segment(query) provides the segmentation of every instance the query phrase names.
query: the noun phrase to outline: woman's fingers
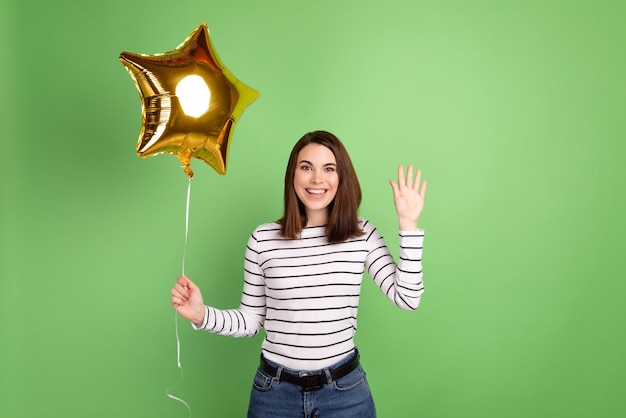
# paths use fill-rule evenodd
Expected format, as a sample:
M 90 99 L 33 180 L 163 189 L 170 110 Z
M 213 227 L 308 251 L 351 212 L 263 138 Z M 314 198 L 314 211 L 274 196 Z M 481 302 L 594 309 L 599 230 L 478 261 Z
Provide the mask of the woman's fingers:
M 404 166 L 399 164 L 398 169 L 398 184 L 397 182 L 399 188 L 407 187 L 412 188 L 417 191 L 421 190 L 420 189 L 421 181 L 421 169 L 415 170 L 414 166 L 411 164 L 407 166 L 406 177 L 404 171 Z M 415 180 L 414 177 L 414 170 L 415 172 Z
M 398 187 L 401 188 L 405 186 L 406 182 L 406 180 L 404 176 L 404 167 L 401 165 L 399 165 L 398 168 Z
M 426 180 L 425 179 L 421 186 L 419 193 L 421 196 L 423 200 L 424 197 L 426 192 L 427 184 Z
M 178 283 L 173 287 L 172 292 L 172 296 L 177 296 L 187 298 L 191 295 L 190 294 L 188 287 L 179 283 Z
M 188 302 L 191 295 L 190 284 L 193 285 L 190 280 L 185 277 L 179 277 L 176 283 L 170 292 L 172 297 L 171 301 L 173 306 L 177 307 L 184 304 Z
M 406 178 L 406 182 L 405 182 L 407 187 L 412 188 L 413 186 L 413 166 L 411 165 L 409 165 L 407 169 Z
M 421 169 L 417 169 L 416 175 L 415 177 L 415 181 L 413 184 L 413 186 L 414 190 L 418 191 L 420 186 L 421 176 Z

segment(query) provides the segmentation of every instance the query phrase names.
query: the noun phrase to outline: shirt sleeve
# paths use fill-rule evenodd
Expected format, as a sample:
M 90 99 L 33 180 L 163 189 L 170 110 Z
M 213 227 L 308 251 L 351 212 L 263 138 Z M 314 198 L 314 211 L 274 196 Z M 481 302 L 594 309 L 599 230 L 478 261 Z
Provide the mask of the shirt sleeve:
M 424 231 L 420 229 L 413 231 L 399 231 L 399 259 L 397 265 L 390 253 L 383 238 L 375 227 L 370 228 L 366 229 L 368 248 L 368 255 L 366 259 L 366 267 L 369 274 L 381 290 L 394 304 L 405 310 L 414 310 L 418 308 L 424 289 L 422 267 L 422 258 Z
M 263 326 L 266 312 L 265 297 L 265 282 L 263 272 L 260 266 L 257 238 L 256 240 L 254 232 L 249 239 L 246 247 L 244 265 L 244 282 L 241 301 L 239 309 L 221 310 L 207 305 L 205 318 L 201 326 L 192 325 L 194 329 L 235 337 L 254 337 Z

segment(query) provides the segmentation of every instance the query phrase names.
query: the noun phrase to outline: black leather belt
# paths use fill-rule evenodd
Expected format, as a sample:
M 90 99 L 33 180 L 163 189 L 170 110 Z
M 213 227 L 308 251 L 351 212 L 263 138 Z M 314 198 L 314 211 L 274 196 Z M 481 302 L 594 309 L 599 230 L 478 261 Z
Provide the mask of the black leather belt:
M 288 373 L 283 370 L 280 374 L 279 381 L 282 382 L 286 382 L 301 386 L 304 391 L 314 391 L 322 388 L 324 384 L 328 383 L 326 373 L 314 374 L 304 374 L 301 376 L 295 375 Z M 334 369 L 329 370 L 333 381 L 342 378 L 357 368 L 360 361 L 360 356 L 356 348 L 353 357 L 349 362 Z M 261 357 L 260 368 L 275 378 L 277 377 L 278 368 L 272 366 L 266 362 L 262 355 Z

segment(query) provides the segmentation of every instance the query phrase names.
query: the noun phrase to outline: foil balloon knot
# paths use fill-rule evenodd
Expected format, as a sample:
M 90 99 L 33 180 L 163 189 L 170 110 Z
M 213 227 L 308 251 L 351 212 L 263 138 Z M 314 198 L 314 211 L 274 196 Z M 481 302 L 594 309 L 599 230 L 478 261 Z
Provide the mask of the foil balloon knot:
M 202 160 L 220 174 L 226 174 L 230 141 L 236 124 L 246 108 L 260 96 L 259 92 L 240 81 L 226 68 L 217 54 L 210 38 L 207 26 L 205 22 L 197 28 L 175 50 L 156 54 L 141 54 L 122 52 L 119 58 L 133 79 L 142 99 L 142 126 L 136 149 L 137 154 L 143 158 L 165 153 L 176 155 L 182 164 L 185 172 L 190 178 L 194 176 L 189 164 L 192 158 Z

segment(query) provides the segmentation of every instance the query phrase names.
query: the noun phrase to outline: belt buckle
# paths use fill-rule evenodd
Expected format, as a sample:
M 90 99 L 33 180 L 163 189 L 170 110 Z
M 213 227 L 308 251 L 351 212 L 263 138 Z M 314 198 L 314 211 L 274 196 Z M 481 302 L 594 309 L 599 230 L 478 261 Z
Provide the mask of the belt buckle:
M 302 386 L 304 391 L 315 391 L 321 389 L 326 382 L 325 376 L 320 374 L 312 375 L 304 374 L 301 376 L 302 382 Z

